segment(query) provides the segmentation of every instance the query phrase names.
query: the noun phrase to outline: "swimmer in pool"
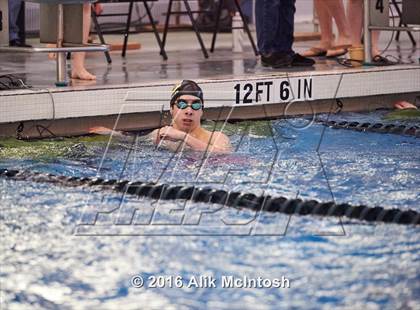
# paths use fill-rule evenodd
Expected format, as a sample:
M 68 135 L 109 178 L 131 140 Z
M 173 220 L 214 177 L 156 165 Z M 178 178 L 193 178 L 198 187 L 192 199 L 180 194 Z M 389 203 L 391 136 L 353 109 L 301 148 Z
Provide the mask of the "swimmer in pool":
M 401 100 L 398 101 L 394 102 L 394 106 L 395 110 L 391 112 L 384 116 L 385 121 L 386 120 L 408 120 L 419 119 L 420 117 L 420 111 L 417 107 L 417 106 L 407 101 Z
M 191 149 L 197 151 L 206 151 L 220 153 L 228 153 L 231 149 L 229 138 L 221 132 L 211 132 L 201 127 L 201 118 L 203 114 L 204 103 L 202 90 L 194 81 L 188 80 L 184 80 L 174 87 L 172 91 L 170 103 L 170 111 L 172 118 L 172 122 L 171 126 L 165 126 L 152 132 L 151 136 L 155 144 L 160 145 L 162 144 L 173 150 L 178 149 L 182 144 Z
M 184 147 L 196 151 L 206 151 L 214 153 L 231 153 L 231 145 L 228 137 L 221 132 L 211 132 L 201 127 L 201 118 L 203 114 L 204 103 L 202 90 L 194 81 L 188 80 L 184 80 L 174 87 L 172 91 L 170 103 L 170 111 L 172 118 L 172 124 L 155 130 L 150 135 L 154 144 L 165 147 L 174 151 L 182 150 Z M 95 127 L 88 130 L 92 133 L 105 134 L 112 134 L 112 130 L 102 127 Z

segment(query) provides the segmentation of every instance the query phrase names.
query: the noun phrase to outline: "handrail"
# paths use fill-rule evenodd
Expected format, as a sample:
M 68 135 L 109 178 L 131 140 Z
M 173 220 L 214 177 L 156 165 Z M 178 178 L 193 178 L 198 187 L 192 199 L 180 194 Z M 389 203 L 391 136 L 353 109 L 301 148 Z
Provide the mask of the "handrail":
M 17 47 L 1 46 L 0 51 L 9 52 L 37 53 L 39 52 L 44 53 L 48 53 L 55 52 L 59 53 L 66 52 L 85 52 L 89 51 L 102 52 L 109 50 L 108 45 L 91 44 L 87 45 L 70 46 L 66 44 L 63 44 L 63 47 L 59 48 L 55 47 L 31 47 L 33 48 L 25 47 Z

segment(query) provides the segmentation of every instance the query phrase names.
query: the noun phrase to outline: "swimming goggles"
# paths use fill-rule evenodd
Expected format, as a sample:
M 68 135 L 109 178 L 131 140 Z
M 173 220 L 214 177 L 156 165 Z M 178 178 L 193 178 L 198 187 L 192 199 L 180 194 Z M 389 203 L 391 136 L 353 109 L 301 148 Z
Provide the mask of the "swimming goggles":
M 179 99 L 176 103 L 176 106 L 180 109 L 186 109 L 187 107 L 191 107 L 191 109 L 196 111 L 202 109 L 203 107 L 201 100 L 196 100 L 189 103 L 188 102 L 188 101 L 183 99 Z

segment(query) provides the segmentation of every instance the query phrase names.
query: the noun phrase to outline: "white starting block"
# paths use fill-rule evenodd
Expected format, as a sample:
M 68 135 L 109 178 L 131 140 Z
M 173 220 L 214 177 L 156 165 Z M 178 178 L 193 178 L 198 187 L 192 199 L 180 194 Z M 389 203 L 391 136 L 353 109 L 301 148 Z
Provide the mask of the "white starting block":
M 52 52 L 57 53 L 57 59 L 56 76 L 57 74 L 56 86 L 68 86 L 66 74 L 66 52 L 77 52 L 108 51 L 108 45 L 88 44 L 83 44 L 83 4 L 93 2 L 96 0 L 24 0 L 26 1 L 40 3 L 41 7 L 40 37 L 40 43 L 51 43 L 57 46 L 52 48 L 46 47 L 41 47 L 25 48 L 4 46 L 0 47 L 0 51 L 5 52 L 17 52 L 36 53 L 41 52 L 48 53 Z M 1 35 L 0 42 L 8 42 L 8 28 L 2 30 Z M 4 12 L 9 12 L 6 8 Z M 7 1 L 1 1 L 6 3 L 7 6 Z M 56 27 L 53 26 L 55 23 Z

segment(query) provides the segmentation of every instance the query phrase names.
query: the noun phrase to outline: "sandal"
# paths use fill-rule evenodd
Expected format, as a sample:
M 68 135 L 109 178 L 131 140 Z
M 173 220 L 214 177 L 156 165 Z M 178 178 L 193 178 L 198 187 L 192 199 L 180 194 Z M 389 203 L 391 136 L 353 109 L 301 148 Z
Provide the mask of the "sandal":
M 378 66 L 387 66 L 396 65 L 397 63 L 397 62 L 392 61 L 386 58 L 381 56 L 382 55 L 375 55 L 372 60 L 372 64 Z
M 325 56 L 327 54 L 327 50 L 317 47 L 311 47 L 310 49 L 300 54 L 303 56 L 306 57 L 316 57 Z
M 333 48 L 327 50 L 326 57 L 329 58 L 335 58 L 347 54 L 348 50 L 347 48 L 342 48 L 338 46 L 334 46 Z

